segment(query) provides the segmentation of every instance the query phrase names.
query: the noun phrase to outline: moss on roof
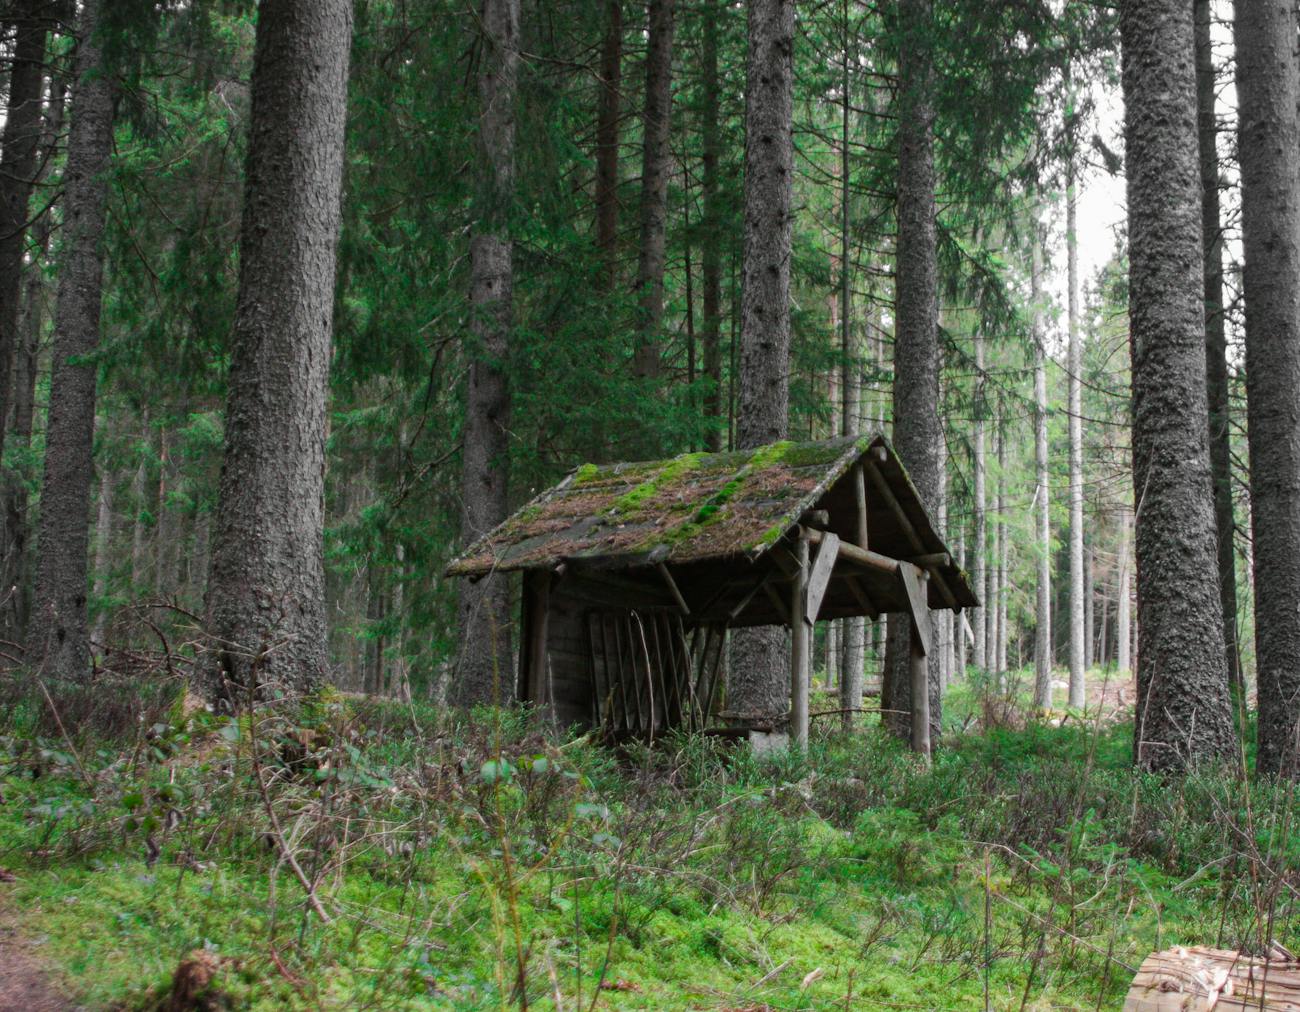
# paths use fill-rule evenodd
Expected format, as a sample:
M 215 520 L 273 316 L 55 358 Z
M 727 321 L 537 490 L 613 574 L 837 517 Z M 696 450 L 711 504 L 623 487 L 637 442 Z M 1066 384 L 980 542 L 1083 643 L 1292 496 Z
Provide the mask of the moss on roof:
M 624 559 L 628 564 L 663 561 L 682 562 L 742 554 L 759 554 L 772 545 L 875 440 L 873 436 L 805 443 L 780 442 L 752 450 L 717 453 L 689 453 L 663 461 L 581 466 L 555 487 L 543 493 L 470 548 L 448 568 L 449 575 L 472 575 L 488 571 L 543 567 L 568 558 Z

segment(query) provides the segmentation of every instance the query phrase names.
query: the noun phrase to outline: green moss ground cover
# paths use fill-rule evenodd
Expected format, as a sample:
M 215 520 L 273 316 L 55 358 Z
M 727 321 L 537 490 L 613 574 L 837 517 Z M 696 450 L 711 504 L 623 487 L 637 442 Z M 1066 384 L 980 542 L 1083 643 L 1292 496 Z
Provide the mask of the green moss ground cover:
M 15 874 L 0 899 L 88 1006 L 142 1008 L 156 1002 L 185 954 L 207 946 L 224 960 L 219 984 L 236 1008 L 633 1009 L 1052 1008 L 1118 1008 L 1134 969 L 1149 951 L 1178 942 L 1257 946 L 1271 912 L 1275 938 L 1297 947 L 1294 898 L 1300 855 L 1287 789 L 1241 783 L 1228 771 L 1171 784 L 1135 775 L 1128 767 L 1131 726 L 1023 722 L 980 728 L 989 699 L 965 684 L 948 699 L 949 720 L 979 729 L 952 734 L 929 770 L 868 724 L 849 734 L 823 729 L 807 755 L 758 760 L 707 742 L 683 740 L 618 756 L 585 740 L 551 734 L 530 718 L 488 712 L 455 724 L 428 708 L 330 697 L 235 724 L 176 708 L 124 742 L 71 741 L 37 732 L 35 707 L 15 707 L 0 743 L 0 864 Z M 305 879 L 328 922 L 306 902 Z

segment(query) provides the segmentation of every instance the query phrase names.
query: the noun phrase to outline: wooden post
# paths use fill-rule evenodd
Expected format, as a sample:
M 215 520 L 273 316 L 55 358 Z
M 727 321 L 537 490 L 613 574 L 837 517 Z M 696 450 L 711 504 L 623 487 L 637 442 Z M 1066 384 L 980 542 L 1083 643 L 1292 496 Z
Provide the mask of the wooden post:
M 867 509 L 864 468 L 860 462 L 853 466 L 853 475 L 856 506 L 856 525 L 857 535 L 856 540 L 857 546 L 864 550 L 869 549 L 868 538 L 868 514 Z
M 552 578 L 550 572 L 541 572 L 532 577 L 533 589 L 529 624 L 528 665 L 530 698 L 541 706 L 552 704 L 549 680 L 547 642 L 548 638 L 550 589 Z
M 811 643 L 811 625 L 807 618 L 806 606 L 808 582 L 809 541 L 801 529 L 797 544 L 798 567 L 793 581 L 790 605 L 791 651 L 791 724 L 790 731 L 794 746 L 803 751 L 807 746 L 809 723 L 809 658 Z
M 927 572 L 904 563 L 903 573 L 912 606 L 912 620 L 910 634 L 911 732 L 911 747 L 929 762 L 931 753 L 928 662 L 927 657 L 930 645 L 930 618 L 926 604 L 925 586 L 928 576 Z

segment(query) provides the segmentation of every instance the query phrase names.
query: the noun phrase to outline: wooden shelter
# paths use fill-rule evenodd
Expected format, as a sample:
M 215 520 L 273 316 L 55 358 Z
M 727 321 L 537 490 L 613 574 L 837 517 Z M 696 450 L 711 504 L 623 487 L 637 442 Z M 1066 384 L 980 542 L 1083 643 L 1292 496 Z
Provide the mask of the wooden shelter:
M 924 686 L 931 609 L 960 609 L 978 604 L 963 572 L 955 566 L 898 458 L 882 436 L 805 443 L 779 443 L 749 451 L 687 454 L 664 461 L 582 466 L 473 545 L 448 567 L 447 574 L 477 579 L 493 572 L 523 571 L 519 697 L 549 707 L 561 723 L 600 727 L 611 737 L 657 737 L 672 727 L 706 731 L 717 718 L 720 662 L 728 628 L 783 624 L 791 629 L 791 732 L 800 745 L 807 740 L 811 629 L 817 620 L 896 613 L 910 614 L 913 624 L 913 682 Z M 913 745 L 928 752 L 928 692 L 914 690 Z

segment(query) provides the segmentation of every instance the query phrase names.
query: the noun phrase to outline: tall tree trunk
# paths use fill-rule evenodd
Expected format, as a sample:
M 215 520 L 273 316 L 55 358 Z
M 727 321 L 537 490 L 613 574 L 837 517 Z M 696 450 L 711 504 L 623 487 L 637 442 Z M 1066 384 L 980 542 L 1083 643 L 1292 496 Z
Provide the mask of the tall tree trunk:
M 929 41 L 933 33 L 931 0 L 899 0 L 899 57 L 897 217 L 897 273 L 893 400 L 893 443 L 927 510 L 936 507 L 942 458 L 942 429 L 939 417 L 938 283 L 932 90 L 934 73 Z M 909 670 L 911 622 L 889 621 L 885 676 L 890 682 L 890 706 L 904 715 L 893 714 L 887 724 L 895 734 L 906 738 L 910 722 L 905 715 L 912 707 Z M 937 674 L 937 653 L 929 654 L 930 739 L 937 742 L 941 725 L 941 702 Z
M 1130 649 L 1132 638 L 1131 607 L 1131 543 L 1132 513 L 1127 507 L 1121 512 L 1121 538 L 1116 568 L 1117 574 L 1116 611 L 1116 664 L 1118 673 L 1128 673 L 1132 671 L 1131 653 Z
M 131 557 L 131 591 L 134 598 L 142 597 L 142 588 L 145 581 L 146 523 L 145 525 L 147 469 L 146 463 L 143 457 L 138 461 L 131 483 L 131 504 L 133 512 L 132 548 Z M 147 432 L 147 415 L 145 421 Z
M 10 411 L 13 365 L 19 341 L 18 331 L 22 275 L 29 204 L 36 168 L 36 157 L 42 132 L 42 99 L 48 4 L 38 0 L 17 0 L 12 9 L 13 49 L 5 125 L 0 150 L 0 431 L 6 426 Z
M 157 598 L 164 599 L 176 591 L 182 532 L 181 513 L 170 500 L 172 491 L 179 474 L 179 470 L 172 458 L 172 449 L 169 445 L 169 428 L 165 425 L 159 428 L 159 479 L 157 493 L 157 511 L 156 515 L 154 593 Z
M 595 194 L 597 246 L 601 256 L 603 288 L 608 293 L 612 293 L 617 285 L 618 195 L 619 181 L 622 49 L 623 43 L 622 0 L 605 0 L 604 7 L 606 19 L 601 55 L 596 140 L 596 177 Z
M 1247 401 L 1255 578 L 1255 618 L 1258 698 L 1257 771 L 1300 778 L 1300 418 L 1295 398 L 1300 385 L 1300 142 L 1296 117 L 1300 78 L 1294 53 L 1298 31 L 1294 0 L 1237 0 L 1234 4 L 1242 186 Z
M 748 0 L 748 36 L 740 357 L 737 445 L 745 450 L 783 439 L 788 429 L 790 318 L 790 265 L 792 226 L 793 139 L 792 135 L 794 0 Z M 737 631 L 733 637 L 728 697 L 731 711 L 745 718 L 778 718 L 787 711 L 790 692 L 784 631 L 771 627 Z
M 1006 670 L 1006 662 L 1008 575 L 1007 567 L 1008 553 L 1008 533 L 1005 520 L 1006 496 L 1007 447 L 1005 409 L 999 398 L 996 425 L 996 455 L 998 468 L 995 503 L 995 524 L 998 535 L 998 550 L 996 566 L 997 579 L 995 590 L 988 605 L 994 614 L 992 645 L 989 663 L 990 670 L 997 675 L 1000 683 Z
M 1070 707 L 1080 709 L 1086 704 L 1085 616 L 1082 445 L 1082 348 L 1079 322 L 1077 209 L 1074 158 L 1072 151 L 1066 165 L 1067 179 L 1066 207 L 1068 347 L 1067 354 L 1069 469 L 1069 655 L 1068 702 Z
M 1194 0 L 1199 165 L 1201 186 L 1201 228 L 1204 263 L 1205 334 L 1211 480 L 1213 484 L 1220 596 L 1224 619 L 1225 655 L 1230 683 L 1240 690 L 1243 684 L 1237 640 L 1237 605 L 1230 439 L 1229 386 L 1223 293 L 1223 242 L 1220 205 L 1220 174 L 1217 148 L 1216 79 L 1213 57 L 1210 0 Z
M 323 543 L 326 411 L 352 17 L 350 0 L 264 0 L 259 9 L 251 86 L 251 116 L 240 252 L 240 276 L 228 382 L 225 458 L 221 477 L 207 598 L 208 624 L 219 648 L 206 673 L 209 698 L 233 708 L 274 684 L 293 691 L 309 689 L 326 676 L 328 660 Z
M 998 604 L 1002 592 L 1001 575 L 999 570 L 1001 526 L 1000 517 L 996 503 L 996 493 L 992 492 L 994 513 L 991 518 L 985 513 L 985 539 L 986 553 L 985 576 L 986 591 L 985 606 L 982 611 L 984 629 L 985 669 L 991 673 L 997 673 L 998 627 Z M 992 418 L 993 426 L 994 455 L 996 460 L 1002 450 L 1001 403 L 999 399 Z M 985 486 L 985 496 L 991 496 L 986 477 Z
M 1091 669 L 1095 660 L 1095 589 L 1093 574 L 1093 551 L 1091 546 L 1085 546 L 1084 563 L 1084 661 L 1085 669 Z
M 964 678 L 966 674 L 967 658 L 967 641 L 964 625 L 967 620 L 963 613 L 956 616 L 955 627 L 955 655 L 954 660 L 956 677 Z M 966 534 L 964 524 L 957 534 L 957 549 L 956 558 L 959 569 L 966 570 Z
M 722 208 L 719 195 L 719 168 L 721 141 L 719 133 L 719 110 L 720 94 L 718 52 L 718 23 L 720 0 L 704 0 L 703 12 L 702 68 L 703 105 L 701 126 L 703 155 L 702 176 L 702 194 L 703 214 L 701 243 L 703 316 L 701 337 L 705 375 L 710 383 L 703 404 L 705 417 L 713 423 L 707 435 L 707 447 L 713 451 L 723 450 L 727 429 L 723 400 L 721 331 L 722 243 L 723 235 Z
M 56 308 L 43 483 L 37 543 L 37 565 L 33 614 L 28 637 L 27 658 L 57 678 L 71 681 L 89 678 L 91 666 L 87 621 L 87 580 L 90 494 L 94 476 L 93 451 L 97 367 L 85 361 L 98 345 L 102 290 L 103 261 L 100 246 L 104 229 L 108 171 L 112 146 L 113 82 L 103 62 L 97 36 L 100 0 L 85 0 L 81 14 L 71 126 L 64 177 L 63 261 Z
M 852 323 L 851 166 L 850 159 L 850 131 L 851 91 L 850 58 L 855 49 L 851 32 L 849 0 L 843 0 L 841 10 L 843 29 L 842 49 L 843 53 L 840 154 L 840 179 L 841 183 L 840 224 L 839 320 L 842 361 L 841 432 L 847 436 L 859 436 L 861 428 L 862 373 Z M 854 715 L 851 711 L 861 707 L 866 635 L 865 617 L 848 618 L 841 625 L 844 642 L 843 663 L 840 681 L 840 702 L 845 730 L 851 727 Z
M 112 469 L 106 465 L 101 465 L 96 527 L 96 547 L 94 569 L 94 590 L 97 612 L 91 641 L 103 644 L 106 630 L 109 612 L 105 602 L 108 591 L 108 582 L 111 559 L 111 543 L 113 531 L 113 497 L 114 485 Z
M 1197 160 L 1193 22 L 1191 6 L 1179 0 L 1124 0 L 1120 6 L 1125 119 L 1130 260 L 1129 302 L 1132 361 L 1134 486 L 1137 499 L 1138 697 L 1134 756 L 1144 769 L 1176 770 L 1203 759 L 1231 759 L 1235 740 L 1223 647 L 1222 606 L 1218 595 L 1213 493 L 1210 479 L 1205 364 L 1200 187 Z M 1296 116 L 1293 89 L 1289 116 Z
M 662 323 L 666 238 L 668 176 L 671 162 L 669 143 L 671 115 L 671 87 L 675 0 L 649 0 L 645 96 L 643 120 L 643 151 L 640 214 L 640 240 L 636 286 L 639 313 L 637 345 L 634 360 L 634 372 L 641 377 L 658 376 L 662 366 L 659 340 Z
M 1037 555 L 1037 591 L 1035 653 L 1035 706 L 1045 709 L 1052 706 L 1052 652 L 1051 543 L 1048 456 L 1048 405 L 1047 392 L 1041 281 L 1042 267 L 1042 237 L 1039 224 L 1035 220 L 1032 254 L 1031 286 L 1032 290 L 1034 344 L 1035 448 L 1036 482 L 1035 505 Z
M 31 224 L 32 268 L 26 272 L 26 289 L 13 370 L 13 413 L 10 439 L 16 447 L 30 448 L 34 425 L 39 350 L 45 321 L 46 287 L 41 267 L 49 253 L 52 230 L 52 215 L 47 209 Z M 5 473 L 5 496 L 3 580 L 0 586 L 17 589 L 11 606 L 5 609 L 4 638 L 16 643 L 25 643 L 32 601 L 31 571 L 33 562 L 29 548 L 32 523 L 29 511 L 28 474 L 19 474 L 11 470 Z M 66 88 L 61 76 L 51 77 L 41 162 L 38 182 L 45 180 L 49 175 L 62 139 Z
M 987 628 L 985 609 L 990 603 L 987 585 L 987 474 L 985 405 L 985 342 L 982 334 L 975 333 L 975 380 L 973 458 L 974 534 L 972 566 L 975 593 L 981 605 L 970 610 L 969 617 L 974 634 L 973 663 L 978 670 L 986 670 Z
M 473 331 L 478 346 L 468 381 L 463 456 L 461 535 L 466 545 L 504 521 L 508 511 L 507 477 L 510 394 L 503 365 L 508 354 L 513 305 L 513 248 L 508 228 L 515 187 L 515 113 L 519 51 L 519 0 L 483 0 L 482 16 L 485 50 L 479 81 L 482 190 L 479 195 L 478 220 L 471 243 Z M 493 573 L 475 584 L 463 583 L 460 589 L 458 669 L 450 696 L 457 705 L 511 702 L 516 694 L 510 631 L 509 588 L 507 578 Z

